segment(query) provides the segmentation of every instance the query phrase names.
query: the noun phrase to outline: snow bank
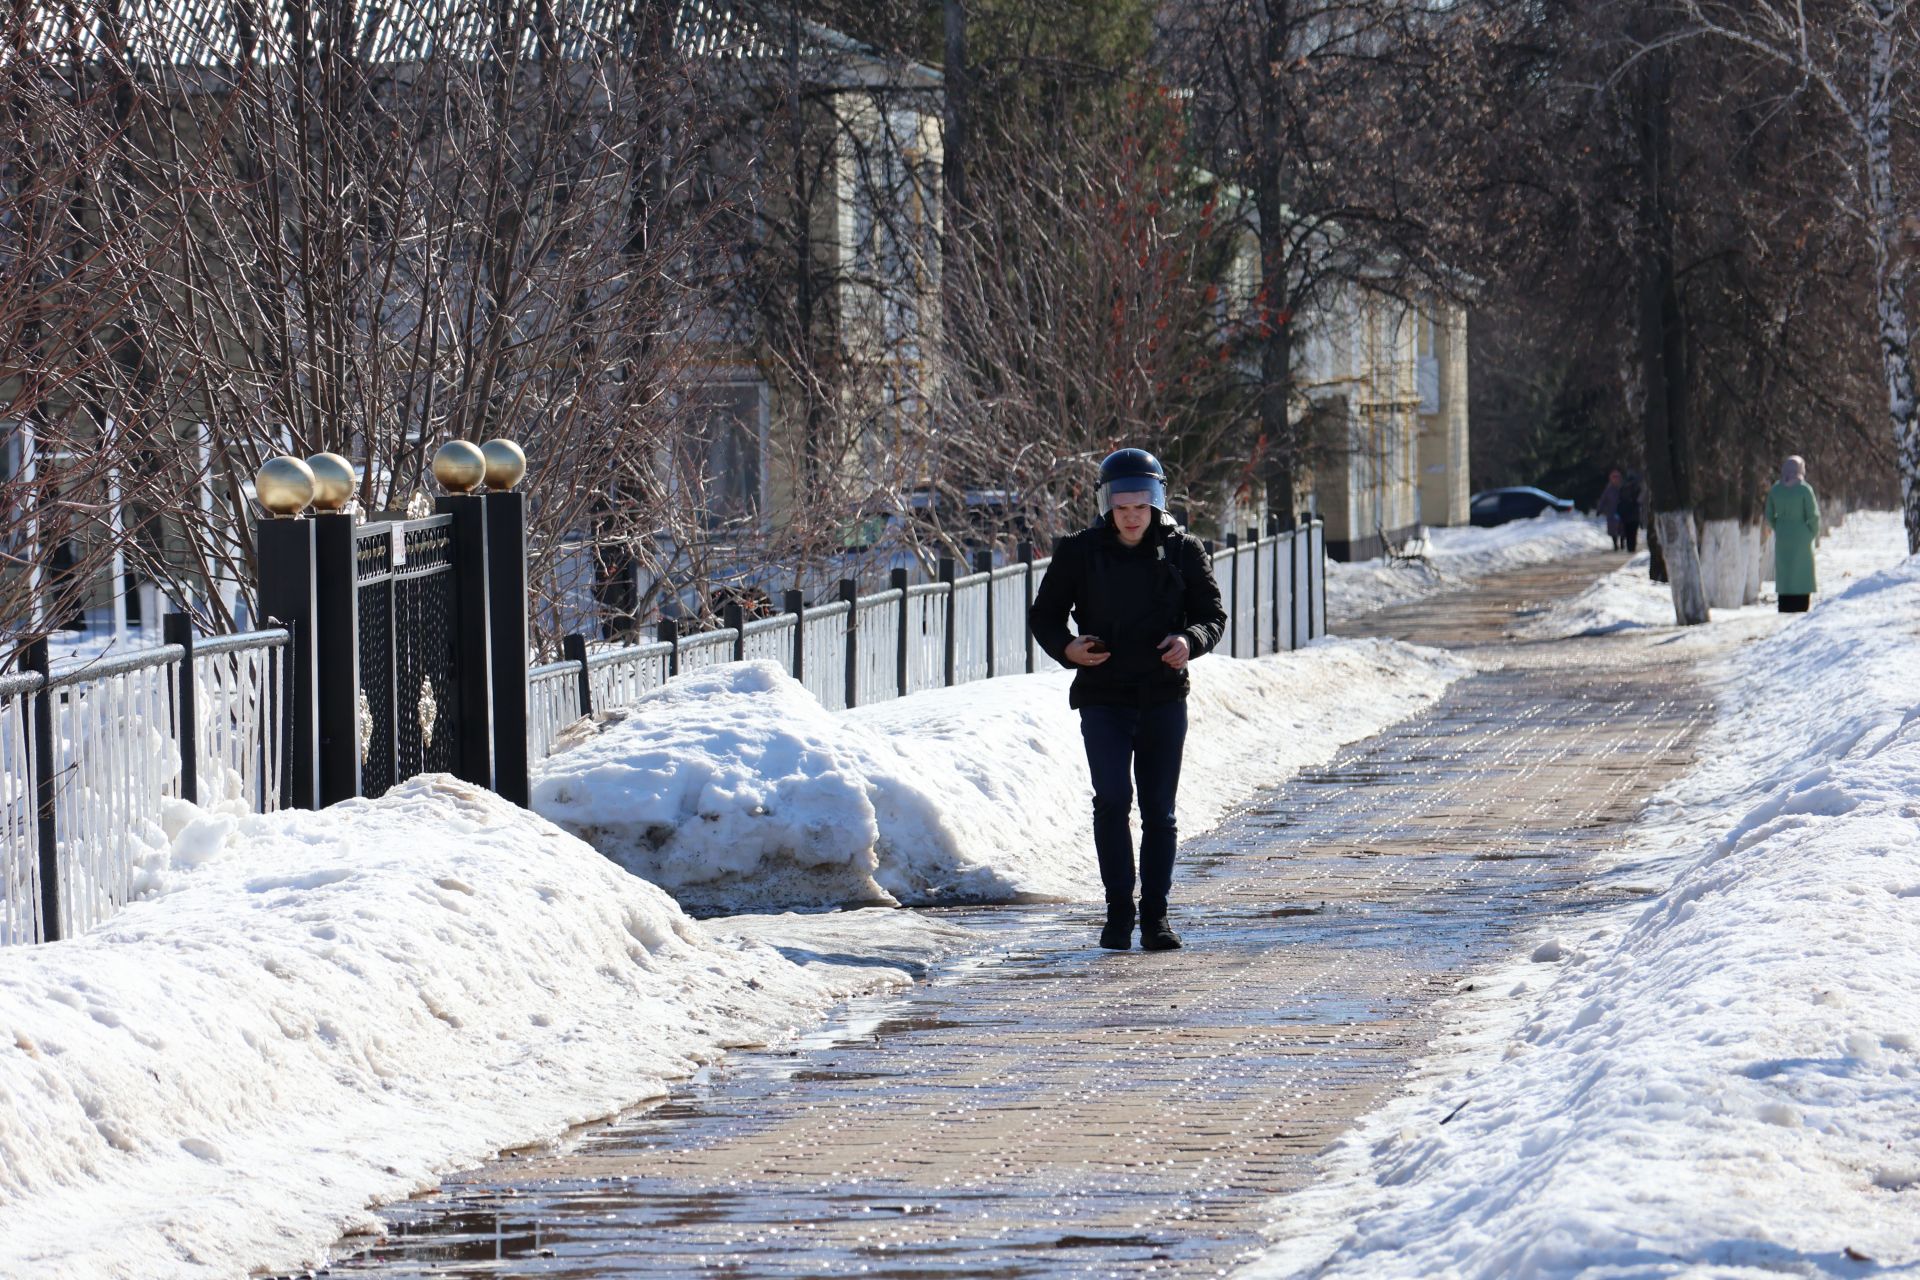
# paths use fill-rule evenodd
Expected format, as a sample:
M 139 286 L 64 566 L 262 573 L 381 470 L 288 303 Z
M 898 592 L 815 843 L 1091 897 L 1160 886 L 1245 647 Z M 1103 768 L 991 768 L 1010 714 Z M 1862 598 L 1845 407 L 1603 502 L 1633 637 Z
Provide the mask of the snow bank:
M 711 913 L 877 901 L 928 904 L 1099 896 L 1091 853 L 1090 785 L 1066 671 L 1004 678 L 923 693 L 846 713 L 829 713 L 775 665 L 751 662 L 711 669 L 650 692 L 595 733 L 579 734 L 536 768 L 533 807 L 696 910 Z M 1215 824 L 1231 804 L 1428 704 L 1465 668 L 1445 655 L 1384 641 L 1324 641 L 1294 653 L 1241 662 L 1214 654 L 1195 662 L 1179 819 L 1188 835 Z
M 1581 595 L 1555 601 L 1518 619 L 1509 631 L 1523 639 L 1550 639 L 1641 630 L 1677 628 L 1669 585 L 1648 579 L 1649 556 L 1643 551 L 1618 570 L 1601 577 Z M 1816 551 L 1819 579 L 1824 591 L 1814 601 L 1839 592 L 1856 579 L 1899 562 L 1905 555 L 1905 532 L 1899 513 L 1855 512 L 1820 541 Z M 1770 589 L 1763 604 L 1735 609 L 1713 608 L 1714 621 L 1771 614 L 1777 609 Z M 1771 557 L 1764 560 L 1765 584 L 1772 585 Z
M 379 800 L 245 818 L 169 809 L 170 858 L 148 869 L 149 896 L 76 940 L 0 950 L 0 1275 L 50 1277 L 232 1276 L 317 1262 L 344 1230 L 369 1223 L 366 1206 L 430 1184 L 438 1173 L 632 1105 L 729 1047 L 778 1039 L 839 997 L 902 982 L 957 931 L 893 911 L 887 929 L 840 920 L 763 922 L 720 940 L 664 895 L 545 821 L 444 775 L 415 779 Z M 858 935 L 879 937 L 882 952 L 859 962 Z
M 1662 798 L 1614 882 L 1667 887 L 1650 903 L 1572 919 L 1457 1006 L 1465 1021 L 1413 1094 L 1384 1108 L 1329 1150 L 1325 1178 L 1306 1194 L 1277 1202 L 1276 1247 L 1249 1275 L 1474 1276 L 1861 1274 L 1920 1262 L 1920 886 L 1920 715 L 1912 673 L 1920 670 L 1920 557 L 1867 576 L 1731 659 L 1720 722 L 1702 745 L 1703 766 Z
M 1400 561 L 1381 559 L 1349 563 L 1329 562 L 1326 569 L 1329 619 L 1336 621 L 1467 585 L 1488 574 L 1590 552 L 1608 550 L 1611 546 L 1603 521 L 1582 515 L 1545 512 L 1532 519 L 1486 528 L 1468 526 L 1431 529 L 1408 551 L 1424 558 Z

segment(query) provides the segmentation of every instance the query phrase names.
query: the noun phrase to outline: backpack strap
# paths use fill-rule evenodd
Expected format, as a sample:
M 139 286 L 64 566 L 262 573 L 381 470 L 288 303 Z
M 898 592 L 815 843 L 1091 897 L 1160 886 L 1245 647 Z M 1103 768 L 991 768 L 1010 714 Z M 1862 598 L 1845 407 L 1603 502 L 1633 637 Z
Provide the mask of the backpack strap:
M 1165 567 L 1173 582 L 1177 595 L 1184 601 L 1186 589 L 1186 578 L 1179 568 L 1176 557 L 1167 554 L 1167 541 L 1173 539 L 1179 539 L 1179 545 L 1184 545 L 1184 540 L 1179 533 L 1170 534 L 1168 539 L 1163 539 L 1156 547 L 1156 560 Z

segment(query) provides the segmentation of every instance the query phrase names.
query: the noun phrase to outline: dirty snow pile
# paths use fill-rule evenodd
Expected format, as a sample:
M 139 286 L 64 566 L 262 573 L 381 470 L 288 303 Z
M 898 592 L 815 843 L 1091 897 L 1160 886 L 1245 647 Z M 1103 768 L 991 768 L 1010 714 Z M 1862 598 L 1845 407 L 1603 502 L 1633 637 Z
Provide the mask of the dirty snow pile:
M 773 663 L 747 663 L 692 674 L 648 694 L 589 733 L 576 733 L 534 771 L 533 808 L 698 911 L 710 913 L 860 903 L 926 904 L 1099 896 L 1091 849 L 1090 787 L 1076 712 L 1068 709 L 1068 672 L 1014 676 L 926 692 L 850 712 L 830 713 Z M 1465 668 L 1444 654 L 1383 641 L 1323 641 L 1300 651 L 1243 661 L 1212 654 L 1195 661 L 1178 819 L 1186 835 L 1210 826 L 1247 795 L 1429 704 Z
M 1648 578 L 1649 557 L 1642 551 L 1619 570 L 1601 577 L 1580 595 L 1555 601 L 1518 619 L 1510 631 L 1526 639 L 1548 639 L 1677 627 L 1669 585 Z M 1898 562 L 1905 554 L 1905 531 L 1899 514 L 1890 512 L 1854 512 L 1819 542 L 1816 553 L 1821 596 L 1838 593 L 1855 579 Z M 1765 604 L 1738 609 L 1716 608 L 1710 612 L 1716 621 L 1776 611 L 1775 599 L 1769 587 Z M 1772 563 L 1765 561 L 1766 583 L 1771 583 Z
M 1662 796 L 1607 879 L 1620 891 L 1656 895 L 1607 912 L 1571 918 L 1456 1006 L 1466 1020 L 1410 1096 L 1383 1108 L 1329 1152 L 1325 1179 L 1307 1194 L 1276 1204 L 1275 1248 L 1250 1274 L 1408 1277 L 1868 1274 L 1920 1266 L 1920 824 L 1920 556 L 1862 578 L 1730 659 L 1720 721 L 1700 745 L 1700 768 Z
M 170 858 L 151 871 L 150 894 L 79 938 L 43 946 L 0 948 L 0 1274 L 9 1278 L 231 1276 L 318 1263 L 344 1230 L 372 1223 L 367 1206 L 432 1184 L 437 1174 L 652 1097 L 725 1048 L 783 1038 L 840 997 L 902 982 L 963 932 L 900 911 L 820 918 L 849 936 L 809 947 L 805 920 L 758 921 L 724 939 L 688 917 L 664 894 L 538 817 L 444 775 L 411 780 L 380 800 L 236 819 L 176 802 L 165 815 Z M 871 963 L 801 966 L 785 956 L 846 951 L 871 938 Z
M 1588 516 L 1547 511 L 1532 519 L 1486 528 L 1467 526 L 1430 529 L 1404 551 L 1415 559 L 1378 559 L 1348 563 L 1327 563 L 1327 606 L 1330 619 L 1337 621 L 1465 586 L 1487 574 L 1611 548 L 1603 521 Z

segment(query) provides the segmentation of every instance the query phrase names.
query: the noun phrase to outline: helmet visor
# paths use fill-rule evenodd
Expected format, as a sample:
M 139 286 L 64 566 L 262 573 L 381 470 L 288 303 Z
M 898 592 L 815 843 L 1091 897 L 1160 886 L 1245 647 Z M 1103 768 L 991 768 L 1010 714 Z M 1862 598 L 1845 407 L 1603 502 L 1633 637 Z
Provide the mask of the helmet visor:
M 1099 487 L 1100 512 L 1103 517 L 1109 514 L 1114 506 L 1125 503 L 1145 501 L 1155 509 L 1163 512 L 1167 509 L 1164 482 L 1158 477 L 1121 477 L 1102 483 Z

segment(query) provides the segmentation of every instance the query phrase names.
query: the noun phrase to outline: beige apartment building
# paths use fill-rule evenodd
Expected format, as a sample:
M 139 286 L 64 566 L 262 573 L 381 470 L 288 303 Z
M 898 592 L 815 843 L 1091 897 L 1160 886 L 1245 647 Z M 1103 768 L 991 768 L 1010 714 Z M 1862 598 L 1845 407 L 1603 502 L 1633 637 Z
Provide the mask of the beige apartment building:
M 1463 307 L 1429 293 L 1408 299 L 1351 283 L 1336 287 L 1328 303 L 1306 318 L 1296 379 L 1309 405 L 1305 418 L 1313 455 L 1311 486 L 1315 510 L 1325 521 L 1329 556 L 1342 560 L 1370 559 L 1415 539 L 1422 527 L 1468 524 L 1469 443 L 1466 311 Z

